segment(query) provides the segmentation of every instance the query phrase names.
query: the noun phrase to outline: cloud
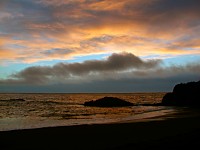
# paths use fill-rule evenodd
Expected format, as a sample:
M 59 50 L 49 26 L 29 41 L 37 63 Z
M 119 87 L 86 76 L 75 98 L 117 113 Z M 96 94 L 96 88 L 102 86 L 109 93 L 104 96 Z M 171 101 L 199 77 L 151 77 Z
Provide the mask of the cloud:
M 130 53 L 115 53 L 102 60 L 88 60 L 81 63 L 59 63 L 53 66 L 35 66 L 29 67 L 23 70 L 10 75 L 10 78 L 0 80 L 0 86 L 4 91 L 8 91 L 17 87 L 21 90 L 27 91 L 38 92 L 76 92 L 117 92 L 156 91 L 168 91 L 172 89 L 175 84 L 182 82 L 195 81 L 200 79 L 200 63 L 191 63 L 184 65 L 176 65 L 167 67 L 162 65 L 162 61 L 158 60 L 144 60 Z
M 75 79 L 79 80 L 79 78 L 84 78 L 89 76 L 93 78 L 100 77 L 100 79 L 103 74 L 110 74 L 127 71 L 134 70 L 138 70 L 143 69 L 147 70 L 159 66 L 160 62 L 160 60 L 147 60 L 145 61 L 134 55 L 130 53 L 124 53 L 126 52 L 118 54 L 116 52 L 104 60 L 88 60 L 81 63 L 59 63 L 51 67 L 47 66 L 35 66 L 27 68 L 17 73 L 10 75 L 11 79 L 7 80 L 9 82 L 17 83 L 17 82 L 33 84 L 35 83 L 37 84 L 41 84 L 49 82 L 55 82 L 55 81 L 59 82 L 64 80 L 69 81 L 75 78 Z
M 26 63 L 38 63 L 48 61 L 56 60 L 56 62 L 60 62 L 78 57 L 89 55 L 106 54 L 116 53 L 103 60 L 90 60 L 80 63 L 59 63 L 52 66 L 34 66 L 15 73 L 1 81 L 0 84 L 7 85 L 11 84 L 15 85 L 28 84 L 54 84 L 63 82 L 76 88 L 74 84 L 81 85 L 78 83 L 88 83 L 88 88 L 95 83 L 104 87 L 106 83 L 114 84 L 116 81 L 125 87 L 125 83 L 134 83 L 138 81 L 144 84 L 143 80 L 153 83 L 153 77 L 156 84 L 155 78 L 157 78 L 167 84 L 165 79 L 169 79 L 169 81 L 179 81 L 179 76 L 182 77 L 181 81 L 189 79 L 196 79 L 199 72 L 199 63 L 195 64 L 165 67 L 160 60 L 144 60 L 140 58 L 152 58 L 152 56 L 157 56 L 154 58 L 162 58 L 162 62 L 165 63 L 165 57 L 174 57 L 186 55 L 200 56 L 200 46 L 199 42 L 200 28 L 200 0 L 115 0 L 23 0 L 0 0 L 0 64 L 7 64 L 6 70 L 16 71 L 9 64 L 20 63 L 22 67 Z M 123 50 L 127 53 L 122 54 Z
M 172 91 L 175 84 L 187 82 L 192 81 L 198 81 L 200 78 L 199 73 L 200 75 L 200 64 L 190 64 L 185 66 L 176 66 L 165 68 L 157 68 L 151 69 L 145 72 L 145 70 L 137 70 L 130 72 L 110 72 L 107 74 L 103 74 L 95 75 L 97 74 L 89 75 L 81 75 L 80 79 L 77 79 L 71 82 L 70 82 L 68 77 L 67 81 L 63 78 L 62 82 L 50 83 L 49 84 L 50 80 L 45 80 L 46 84 L 41 80 L 43 83 L 39 84 L 34 81 L 28 84 L 24 82 L 18 78 L 17 80 L 11 79 L 4 81 L 4 83 L 0 82 L 0 92 L 57 92 L 70 93 L 77 92 L 75 93 L 86 92 L 144 92 L 163 92 Z M 39 69 L 36 67 L 39 74 L 43 75 L 44 68 Z M 34 68 L 33 71 L 37 71 Z M 118 76 L 117 78 L 114 76 Z
M 92 1 L 88 0 L 54 0 L 50 1 L 46 0 L 37 0 L 21 1 L 13 0 L 7 1 L 3 0 L 1 2 L 0 18 L 1 22 L 0 39 L 6 34 L 10 37 L 4 43 L 3 48 L 13 52 L 17 56 L 11 58 L 9 54 L 6 59 L 0 56 L 0 59 L 6 60 L 14 60 L 14 62 L 34 62 L 57 59 L 67 59 L 75 57 L 79 55 L 97 54 L 101 54 L 124 51 L 133 53 L 139 56 L 145 56 L 157 53 L 161 55 L 166 54 L 172 54 L 175 56 L 178 54 L 199 54 L 199 48 L 198 41 L 194 41 L 194 38 L 198 39 L 200 31 L 200 22 L 199 1 L 197 0 L 147 0 L 120 0 L 116 2 L 116 0 L 96 0 Z M 185 48 L 190 49 L 196 48 L 198 50 L 187 52 Z M 191 36 L 187 40 L 183 40 L 189 35 Z M 71 50 L 69 54 L 67 50 Z M 187 42 L 189 44 L 183 44 Z

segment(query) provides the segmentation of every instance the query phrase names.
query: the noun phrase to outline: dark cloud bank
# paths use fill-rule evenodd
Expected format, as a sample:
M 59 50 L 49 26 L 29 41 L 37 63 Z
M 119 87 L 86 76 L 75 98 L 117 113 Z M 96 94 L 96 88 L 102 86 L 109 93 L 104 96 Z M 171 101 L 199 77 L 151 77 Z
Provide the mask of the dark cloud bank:
M 0 92 L 135 92 L 170 91 L 175 83 L 183 82 L 200 79 L 200 64 L 189 64 L 185 66 L 179 66 L 163 67 L 162 61 L 158 60 L 143 60 L 136 56 L 130 53 L 123 53 L 117 54 L 115 53 L 103 60 L 91 60 L 85 61 L 81 63 L 59 63 L 53 66 L 36 66 L 27 68 L 21 71 L 11 75 L 9 79 L 4 80 L 0 80 Z

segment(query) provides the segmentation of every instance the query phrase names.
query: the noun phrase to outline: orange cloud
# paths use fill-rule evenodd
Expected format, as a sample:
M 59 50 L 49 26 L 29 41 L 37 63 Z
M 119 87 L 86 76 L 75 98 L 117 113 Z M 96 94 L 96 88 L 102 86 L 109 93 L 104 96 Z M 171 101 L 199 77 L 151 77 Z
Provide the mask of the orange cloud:
M 169 55 L 174 56 L 184 54 L 199 54 L 199 36 L 200 30 L 199 26 L 200 12 L 197 6 L 199 2 L 195 0 L 187 1 L 159 0 L 140 1 L 136 0 L 122 0 L 118 1 L 114 0 L 91 1 L 85 0 L 71 0 L 67 1 L 61 0 L 40 0 L 36 1 L 29 1 L 31 7 L 21 2 L 12 3 L 6 2 L 9 9 L 4 5 L 3 13 L 0 16 L 1 23 L 0 38 L 1 60 L 10 60 L 21 61 L 29 63 L 45 60 L 62 59 L 71 59 L 76 56 L 81 56 L 95 54 L 101 54 L 124 51 L 133 53 L 139 56 L 145 56 L 154 54 L 161 55 Z M 3 32 L 9 35 L 5 40 Z M 20 7 L 20 10 L 14 7 Z M 28 9 L 30 13 L 26 13 Z M 11 20 L 9 16 L 13 16 Z

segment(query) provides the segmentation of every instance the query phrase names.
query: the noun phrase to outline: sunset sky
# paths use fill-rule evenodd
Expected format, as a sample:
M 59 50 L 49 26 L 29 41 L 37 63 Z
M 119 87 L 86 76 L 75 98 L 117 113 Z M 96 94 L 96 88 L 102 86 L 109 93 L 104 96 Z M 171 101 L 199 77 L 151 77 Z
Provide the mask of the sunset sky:
M 181 82 L 196 81 L 200 80 L 200 0 L 0 0 L 0 92 L 104 92 L 146 92 L 171 91 L 174 85 Z

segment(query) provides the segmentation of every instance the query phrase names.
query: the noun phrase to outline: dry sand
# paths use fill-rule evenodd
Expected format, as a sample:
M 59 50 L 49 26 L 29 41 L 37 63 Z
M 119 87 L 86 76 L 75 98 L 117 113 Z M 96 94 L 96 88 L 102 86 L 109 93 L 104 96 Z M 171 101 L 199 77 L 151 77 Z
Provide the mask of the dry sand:
M 200 141 L 200 111 L 196 111 L 185 112 L 181 114 L 175 114 L 173 117 L 171 116 L 153 120 L 137 122 L 127 122 L 111 124 L 87 125 L 70 126 L 62 127 L 51 127 L 35 129 L 31 129 L 8 131 L 4 131 L 0 132 L 0 136 L 1 150 L 14 149 L 12 150 L 21 149 L 27 149 L 25 150 L 34 149 L 56 149 L 79 150 L 83 149 L 92 150 L 101 150 L 108 149 L 112 150 L 147 149 L 187 149 L 198 149 Z

